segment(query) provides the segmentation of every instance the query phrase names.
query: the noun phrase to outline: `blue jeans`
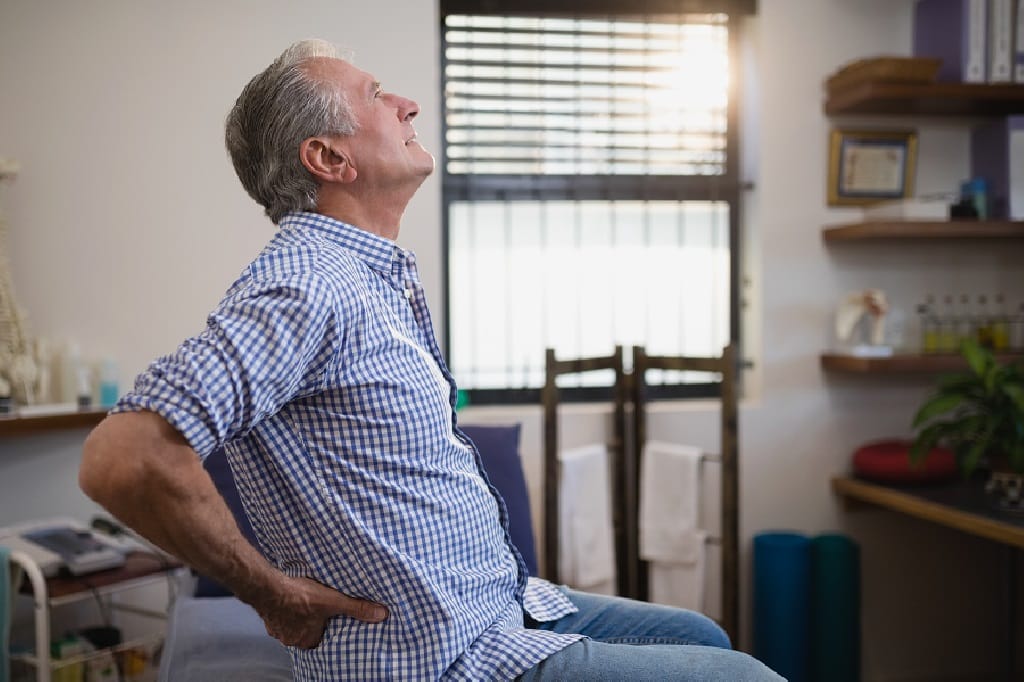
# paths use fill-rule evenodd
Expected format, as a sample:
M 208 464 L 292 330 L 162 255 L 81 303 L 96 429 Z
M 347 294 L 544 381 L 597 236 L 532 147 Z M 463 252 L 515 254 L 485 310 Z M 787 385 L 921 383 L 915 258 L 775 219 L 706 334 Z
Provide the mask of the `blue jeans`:
M 526 626 L 561 633 L 578 633 L 590 637 L 553 654 L 517 679 L 527 682 L 542 680 L 585 680 L 589 682 L 654 681 L 676 680 L 691 682 L 729 682 L 778 681 L 783 679 L 751 656 L 731 650 L 728 636 L 713 620 L 696 612 L 621 598 L 589 594 L 560 587 L 579 610 L 555 621 L 539 623 L 526 616 Z

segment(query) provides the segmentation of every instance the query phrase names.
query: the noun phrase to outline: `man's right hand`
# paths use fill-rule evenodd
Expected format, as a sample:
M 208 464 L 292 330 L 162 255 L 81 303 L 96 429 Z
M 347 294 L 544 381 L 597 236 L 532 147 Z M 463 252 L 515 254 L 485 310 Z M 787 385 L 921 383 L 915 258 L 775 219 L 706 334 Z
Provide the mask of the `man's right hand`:
M 328 619 L 341 615 L 376 624 L 388 616 L 386 607 L 350 597 L 308 578 L 289 578 L 272 565 L 245 539 L 197 454 L 179 432 L 162 417 L 149 411 L 113 414 L 96 427 L 85 442 L 79 480 L 83 490 L 115 516 L 155 544 L 222 584 L 258 610 L 269 633 L 287 645 L 311 649 L 321 641 Z
M 283 575 L 279 596 L 268 604 L 259 604 L 256 608 L 263 620 L 268 633 L 286 645 L 310 650 L 321 642 L 329 618 L 342 615 L 369 623 L 379 623 L 387 618 L 389 612 L 383 605 L 351 597 L 309 578 L 294 578 Z

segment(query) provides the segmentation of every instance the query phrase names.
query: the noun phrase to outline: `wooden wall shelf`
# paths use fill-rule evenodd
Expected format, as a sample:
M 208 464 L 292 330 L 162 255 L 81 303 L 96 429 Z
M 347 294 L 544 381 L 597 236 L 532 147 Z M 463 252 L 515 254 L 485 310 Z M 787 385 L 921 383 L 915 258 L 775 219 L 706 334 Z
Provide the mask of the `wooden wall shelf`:
M 79 429 L 91 428 L 100 422 L 107 414 L 108 410 L 83 410 L 83 411 L 27 417 L 0 415 L 0 438 L 15 436 L 21 436 L 44 433 L 56 430 Z
M 847 503 L 866 503 L 1015 547 L 1024 548 L 1024 518 L 1013 513 L 994 509 L 981 483 L 958 481 L 925 485 L 886 485 L 849 477 L 834 477 L 831 482 L 833 491 Z
M 1024 85 L 1009 84 L 939 83 L 915 84 L 865 81 L 828 94 L 824 104 L 826 115 L 866 114 L 907 116 L 1001 116 L 1024 113 Z
M 823 369 L 838 372 L 862 374 L 912 374 L 966 371 L 968 367 L 965 359 L 960 354 L 897 354 L 887 357 L 862 357 L 831 353 L 820 355 L 820 364 Z M 1024 361 L 1024 353 L 999 353 L 995 356 L 1001 362 Z
M 1024 221 L 983 221 L 969 220 L 947 221 L 873 221 L 827 226 L 822 231 L 822 239 L 827 242 L 881 240 L 955 240 L 966 239 L 979 240 L 1024 239 Z

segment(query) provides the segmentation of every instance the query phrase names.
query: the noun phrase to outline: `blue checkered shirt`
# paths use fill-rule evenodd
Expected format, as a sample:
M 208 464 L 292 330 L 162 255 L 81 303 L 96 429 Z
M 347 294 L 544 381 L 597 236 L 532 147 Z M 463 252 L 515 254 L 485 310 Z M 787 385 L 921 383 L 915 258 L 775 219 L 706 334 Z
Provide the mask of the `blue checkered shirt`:
M 523 561 L 509 540 L 506 508 L 484 473 L 474 444 L 455 426 L 455 384 L 440 355 L 413 256 L 386 239 L 315 213 L 286 215 L 276 236 L 236 281 L 210 316 L 205 330 L 147 368 L 114 411 L 152 410 L 176 427 L 202 457 L 223 445 L 263 553 L 287 575 L 310 577 L 347 594 L 386 604 L 391 614 L 382 624 L 368 624 L 343 616 L 332 619 L 318 648 L 291 650 L 296 676 L 303 680 L 511 679 L 581 637 L 523 628 L 523 609 L 538 621 L 554 620 L 576 609 L 552 584 L 527 577 Z

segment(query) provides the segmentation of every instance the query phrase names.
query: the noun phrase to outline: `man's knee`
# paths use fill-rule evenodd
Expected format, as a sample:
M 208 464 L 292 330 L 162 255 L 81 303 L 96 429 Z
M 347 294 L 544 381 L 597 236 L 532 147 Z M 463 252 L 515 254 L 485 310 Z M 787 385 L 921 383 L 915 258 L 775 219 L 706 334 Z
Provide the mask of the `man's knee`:
M 752 656 L 741 652 L 709 646 L 660 644 L 638 645 L 611 643 L 582 640 L 553 655 L 517 679 L 530 682 L 554 680 L 587 680 L 591 682 L 620 682 L 625 679 L 640 682 L 661 682 L 668 679 L 684 682 L 783 682 L 782 678 Z
M 725 630 L 715 621 L 711 618 L 703 614 L 692 612 L 691 620 L 698 620 L 701 624 L 700 631 L 702 634 L 702 645 L 727 649 L 731 649 L 732 645 L 729 637 Z
M 749 654 L 737 651 L 724 651 L 720 653 L 722 660 L 722 673 L 720 677 L 714 679 L 731 680 L 738 682 L 784 682 L 784 679 L 760 661 Z

